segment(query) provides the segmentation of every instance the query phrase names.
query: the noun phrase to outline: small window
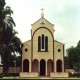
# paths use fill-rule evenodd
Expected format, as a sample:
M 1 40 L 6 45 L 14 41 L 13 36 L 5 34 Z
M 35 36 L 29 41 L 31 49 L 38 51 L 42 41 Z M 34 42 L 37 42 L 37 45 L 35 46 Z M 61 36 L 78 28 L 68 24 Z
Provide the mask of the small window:
M 27 50 L 29 49 L 25 48 L 25 52 L 29 51 Z
M 61 49 L 58 49 L 58 52 L 61 52 Z

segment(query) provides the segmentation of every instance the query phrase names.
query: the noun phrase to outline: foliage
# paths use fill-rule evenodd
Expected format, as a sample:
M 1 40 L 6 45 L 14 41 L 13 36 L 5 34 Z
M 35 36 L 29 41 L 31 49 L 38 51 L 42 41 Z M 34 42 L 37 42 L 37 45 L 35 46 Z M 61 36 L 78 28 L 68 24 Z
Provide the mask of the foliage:
M 21 55 L 17 56 L 15 53 L 15 55 L 11 55 L 10 62 L 10 67 L 20 67 L 21 65 Z
M 68 57 L 66 56 L 64 56 L 64 61 L 65 69 L 68 69 L 69 68 L 68 61 Z
M 0 17 L 0 53 L 2 61 L 3 66 L 4 68 L 3 67 L 3 72 L 6 73 L 8 72 L 8 69 L 11 64 L 11 58 L 13 61 L 12 57 L 14 56 L 10 55 L 13 53 L 15 56 L 15 53 L 17 53 L 21 54 L 21 43 L 20 39 L 16 36 L 17 33 L 14 29 L 15 25 L 16 26 L 14 21 L 12 17 L 11 18 L 11 14 L 13 14 L 13 12 L 9 6 L 5 6 L 5 5 L 6 4 L 2 5 L 2 2 L 5 3 L 5 0 L 1 0 L 3 1 L 0 0 L 0 6 L 1 7 L 3 8 L 0 8 L 0 14 L 1 14 Z
M 80 40 L 75 48 L 74 46 L 73 48 L 73 46 L 67 49 L 67 55 L 68 55 L 67 57 L 68 59 L 67 58 L 68 62 L 67 60 L 69 67 L 69 68 L 73 68 L 75 70 L 79 73 L 80 69 Z

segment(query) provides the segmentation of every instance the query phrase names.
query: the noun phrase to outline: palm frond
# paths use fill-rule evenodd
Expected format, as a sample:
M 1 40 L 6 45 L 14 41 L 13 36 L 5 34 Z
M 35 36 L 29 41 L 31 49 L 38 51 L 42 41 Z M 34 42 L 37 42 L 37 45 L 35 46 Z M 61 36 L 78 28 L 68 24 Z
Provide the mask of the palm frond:
M 5 15 L 10 15 L 10 17 L 12 13 L 13 15 L 13 11 L 12 11 L 10 6 L 5 6 L 5 7 L 3 11 Z

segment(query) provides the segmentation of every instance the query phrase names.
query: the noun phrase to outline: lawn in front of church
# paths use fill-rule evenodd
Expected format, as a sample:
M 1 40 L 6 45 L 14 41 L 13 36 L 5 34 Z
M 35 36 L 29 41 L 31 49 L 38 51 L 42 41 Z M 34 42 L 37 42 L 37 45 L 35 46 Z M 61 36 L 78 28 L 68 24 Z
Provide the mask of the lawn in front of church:
M 10 76 L 12 77 L 4 77 L 0 78 L 1 79 L 5 80 L 10 79 L 11 80 L 18 79 L 19 80 L 19 79 L 23 80 L 26 79 L 24 80 L 29 79 L 27 80 L 31 79 L 32 80 L 33 79 L 38 80 L 42 79 L 43 80 L 45 79 L 50 80 L 80 80 L 80 78 L 75 77 L 63 78 L 57 78 L 45 77 L 34 77 L 30 78 L 32 77 L 26 78 L 18 77 L 14 77 Z

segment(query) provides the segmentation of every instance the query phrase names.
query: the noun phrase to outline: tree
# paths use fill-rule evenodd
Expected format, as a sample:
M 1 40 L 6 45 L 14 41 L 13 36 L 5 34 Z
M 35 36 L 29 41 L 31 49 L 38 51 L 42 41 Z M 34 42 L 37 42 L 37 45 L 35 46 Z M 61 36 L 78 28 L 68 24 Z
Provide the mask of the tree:
M 2 17 L 2 12 L 5 5 L 5 0 L 0 0 L 0 25 L 1 27 Z
M 67 58 L 68 62 L 69 68 L 73 68 L 75 70 L 79 73 L 80 69 L 80 41 L 79 41 L 76 47 L 71 47 L 67 49 L 67 53 L 68 57 L 67 55 L 68 59 Z
M 74 59 L 73 61 L 74 57 L 74 47 L 73 46 L 67 49 L 67 55 L 68 55 L 67 57 L 68 59 L 67 58 L 68 62 L 69 68 L 73 68 Z
M 20 39 L 16 36 L 17 33 L 14 29 L 15 25 L 16 26 L 14 21 L 12 17 L 11 16 L 11 15 L 13 12 L 9 6 L 4 7 L 3 5 L 2 8 L 3 6 L 2 11 L 1 9 L 2 13 L 1 12 L 2 16 L 1 14 L 0 18 L 1 16 L 0 20 L 0 24 L 1 22 L 0 27 L 0 52 L 3 66 L 3 73 L 8 73 L 8 69 L 10 65 L 11 56 L 12 52 L 13 54 L 17 53 L 21 54 L 21 43 Z
M 21 55 L 18 55 L 18 57 L 15 53 L 15 55 L 11 55 L 10 62 L 10 67 L 20 67 L 21 65 Z
M 64 56 L 64 61 L 65 69 L 68 69 L 69 68 L 68 61 L 68 57 L 66 56 Z
M 18 68 L 21 64 L 21 56 L 16 56 L 16 65 Z

